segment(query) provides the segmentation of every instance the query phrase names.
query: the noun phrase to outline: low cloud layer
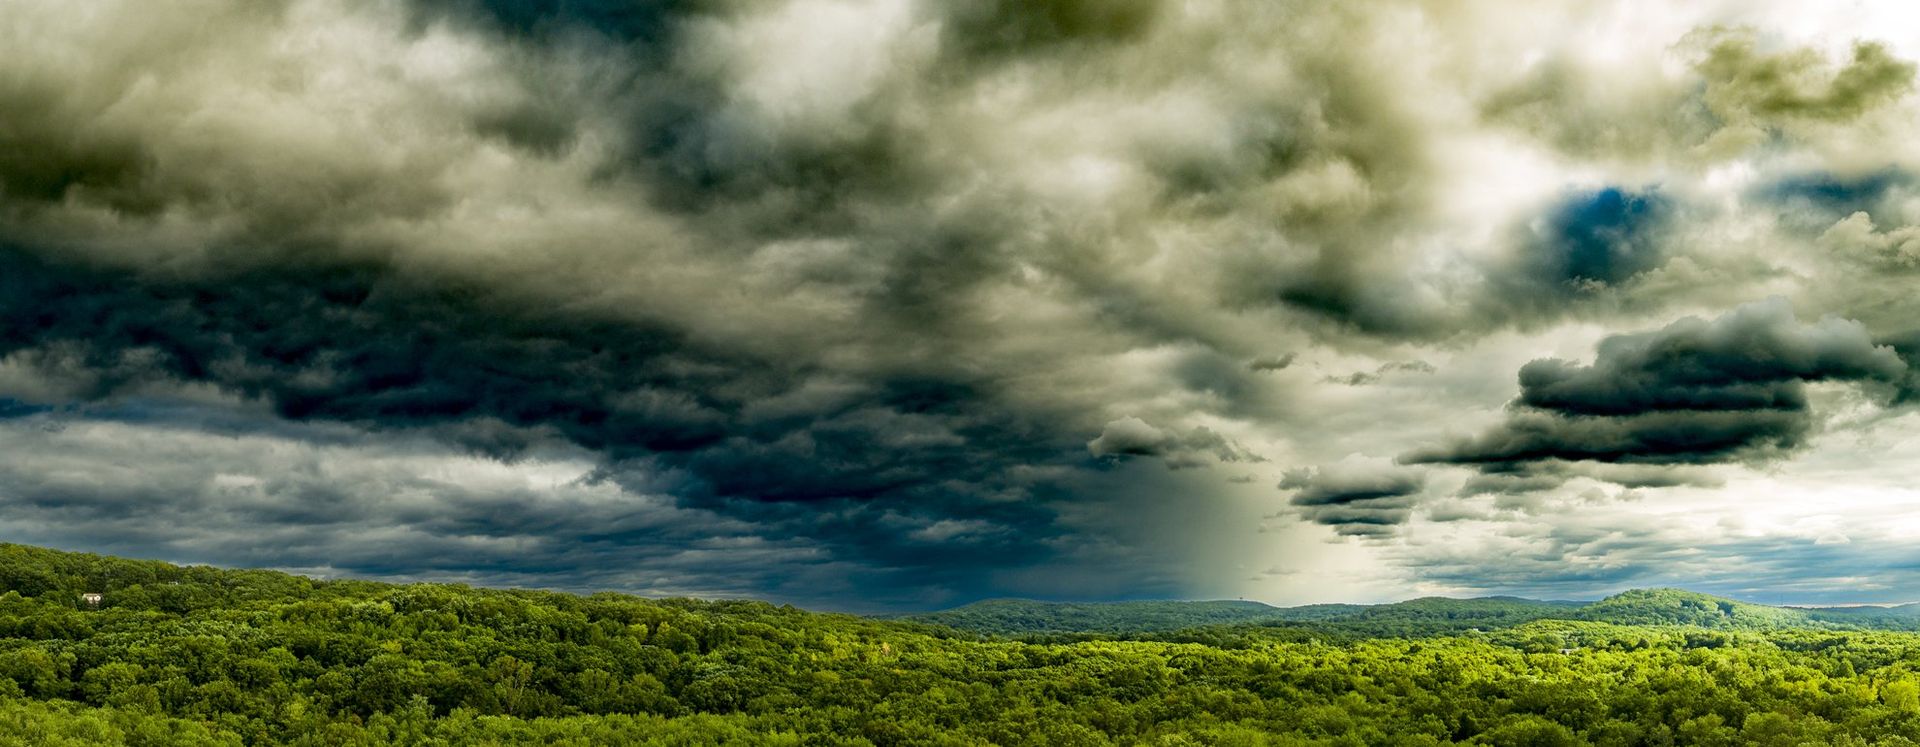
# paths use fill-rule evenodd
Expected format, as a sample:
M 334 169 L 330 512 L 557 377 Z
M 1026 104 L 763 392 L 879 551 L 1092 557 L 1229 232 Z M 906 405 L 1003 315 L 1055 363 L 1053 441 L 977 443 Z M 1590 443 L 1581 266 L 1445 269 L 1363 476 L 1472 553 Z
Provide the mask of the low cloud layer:
M 1402 460 L 1411 463 L 1482 465 L 1493 470 L 1544 460 L 1653 464 L 1696 464 L 1779 458 L 1802 446 L 1816 426 L 1806 390 L 1809 382 L 1852 382 L 1894 387 L 1906 376 L 1907 366 L 1891 347 L 1876 344 L 1862 324 L 1830 316 L 1809 324 L 1799 321 L 1787 301 L 1778 299 L 1746 305 L 1712 321 L 1689 317 L 1659 330 L 1611 337 L 1601 342 L 1591 365 L 1556 359 L 1533 360 L 1519 370 L 1520 393 L 1504 423 L 1484 433 L 1442 446 L 1409 452 Z
M 1289 502 L 1307 520 L 1334 528 L 1341 535 L 1366 537 L 1390 535 L 1396 525 L 1406 522 L 1424 485 L 1424 476 L 1417 472 L 1375 460 L 1349 458 L 1326 466 L 1288 470 L 1277 487 L 1292 494 Z

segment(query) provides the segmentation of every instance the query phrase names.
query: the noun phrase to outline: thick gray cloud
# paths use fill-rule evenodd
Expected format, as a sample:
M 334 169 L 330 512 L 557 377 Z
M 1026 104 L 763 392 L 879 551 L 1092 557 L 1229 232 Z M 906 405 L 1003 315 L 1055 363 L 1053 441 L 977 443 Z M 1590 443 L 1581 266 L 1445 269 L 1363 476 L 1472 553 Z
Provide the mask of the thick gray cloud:
M 676 506 L 672 496 L 627 491 L 584 472 L 578 454 L 558 453 L 511 465 L 448 450 L 416 435 L 367 436 L 339 426 L 307 425 L 207 433 L 179 413 L 124 407 L 83 416 L 49 414 L 0 422 L 6 457 L 0 460 L 0 503 L 6 507 L 8 532 L 18 540 L 229 565 L 279 567 L 329 575 L 445 579 L 577 589 L 628 588 L 660 594 L 738 595 L 749 591 L 798 597 L 844 593 L 847 573 L 881 575 L 889 571 L 845 557 L 811 539 L 770 534 L 767 527 L 701 509 Z M 232 412 L 238 423 L 267 426 L 256 414 Z
M 1203 466 L 1216 462 L 1264 461 L 1260 457 L 1210 429 L 1198 427 L 1185 434 L 1178 434 L 1155 427 L 1137 418 L 1129 417 L 1109 422 L 1099 436 L 1087 443 L 1087 450 L 1095 457 L 1121 458 L 1139 456 L 1160 458 L 1171 468 Z
M 572 444 L 602 455 L 608 479 L 633 483 L 636 472 L 686 505 L 782 527 L 853 563 L 902 552 L 898 560 L 975 555 L 1033 559 L 1027 541 L 1056 532 L 1038 497 L 1068 481 L 1008 475 L 1009 466 L 1077 468 L 1068 447 L 1036 438 L 1040 426 L 986 405 L 965 383 L 928 378 L 854 382 L 823 396 L 812 392 L 819 373 L 709 352 L 664 330 L 531 311 L 446 288 L 420 288 L 381 273 L 344 268 L 278 268 L 238 273 L 212 283 L 180 282 L 61 266 L 16 251 L 0 255 L 0 313 L 15 322 L 0 340 L 0 355 L 62 380 L 79 401 L 116 399 L 168 380 L 201 382 L 263 403 L 282 419 L 347 423 L 376 431 L 425 432 L 487 456 L 512 459 L 550 442 Z M 879 519 L 912 523 L 958 519 L 1005 523 L 1020 530 L 958 542 L 901 542 Z M 1170 459 L 1204 448 L 1241 458 L 1221 437 L 1203 429 L 1182 438 Z M 819 504 L 796 519 L 781 503 Z M 831 511 L 840 515 L 832 522 L 806 521 L 803 515 Z
M 1481 465 L 1500 470 L 1514 464 L 1551 460 L 1660 464 L 1695 464 L 1773 457 L 1800 447 L 1814 428 L 1805 385 L 1825 381 L 1898 384 L 1908 369 L 1892 347 L 1877 345 L 1860 323 L 1829 316 L 1811 324 L 1799 321 L 1787 301 L 1775 299 L 1748 304 L 1712 321 L 1690 317 L 1655 331 L 1613 336 L 1600 343 L 1593 363 L 1584 365 L 1558 359 L 1535 360 L 1519 370 L 1520 391 L 1505 422 L 1483 434 L 1438 447 L 1413 451 L 1402 458 L 1406 462 Z
M 1374 537 L 1391 535 L 1397 525 L 1405 523 L 1411 515 L 1416 497 L 1424 488 L 1425 477 L 1417 471 L 1372 460 L 1350 459 L 1314 468 L 1288 470 L 1279 484 L 1280 489 L 1293 492 L 1289 503 L 1307 520 L 1334 528 L 1337 533 L 1347 536 Z

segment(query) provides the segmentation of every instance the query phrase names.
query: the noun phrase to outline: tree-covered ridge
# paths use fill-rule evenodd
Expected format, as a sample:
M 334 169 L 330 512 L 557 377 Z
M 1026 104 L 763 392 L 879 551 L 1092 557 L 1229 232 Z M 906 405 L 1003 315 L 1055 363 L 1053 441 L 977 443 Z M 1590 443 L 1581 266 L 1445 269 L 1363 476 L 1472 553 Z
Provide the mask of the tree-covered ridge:
M 1676 589 L 1630 590 L 1596 602 L 1544 601 L 1510 597 L 1455 598 L 1429 597 L 1378 605 L 1316 605 L 1282 608 L 1251 602 L 1179 602 L 1055 603 L 1019 600 L 996 600 L 902 618 L 995 635 L 1029 636 L 1069 633 L 1149 633 L 1213 625 L 1234 624 L 1309 627 L 1315 630 L 1369 636 L 1414 636 L 1472 632 L 1506 628 L 1537 620 L 1581 620 L 1628 625 L 1686 625 L 1715 628 L 1752 629 L 1788 627 L 1880 627 L 1909 630 L 1920 617 L 1900 614 L 1905 608 L 1838 608 L 1831 610 L 1807 610 L 1758 605 Z
M 809 612 L 757 602 L 712 602 L 307 579 L 274 573 L 191 568 L 0 545 L 0 745 L 411 744 L 1282 745 L 1509 745 L 1762 744 L 1914 745 L 1920 730 L 1920 634 L 1869 631 L 1632 626 L 1554 618 L 1433 637 L 1367 637 L 1351 630 L 1235 625 L 1138 635 L 1136 640 L 1018 641 L 974 636 L 936 626 Z M 1374 613 L 1381 625 L 1546 606 L 1519 600 L 1417 600 Z M 97 610 L 79 597 L 90 590 L 104 595 Z
M 1256 602 L 1237 600 L 1203 601 L 1139 601 L 1088 603 L 1067 603 L 1014 599 L 992 599 L 937 612 L 901 616 L 897 619 L 942 625 L 994 635 L 1154 632 L 1201 626 L 1334 618 L 1361 609 L 1351 605 L 1322 605 L 1300 608 L 1279 608 Z
M 1240 625 L 1305 628 L 1320 633 L 1365 636 L 1423 636 L 1480 632 L 1510 627 L 1537 620 L 1579 620 L 1626 625 L 1675 625 L 1748 630 L 1780 628 L 1920 630 L 1920 605 L 1798 608 L 1761 605 L 1677 589 L 1627 590 L 1596 602 L 1546 601 L 1505 596 L 1472 598 L 1429 597 L 1378 605 L 1324 604 L 1295 607 L 1273 607 L 1254 602 L 1175 602 L 1060 603 L 1023 600 L 990 600 L 938 612 L 902 616 L 898 619 L 935 624 L 991 635 L 1054 639 L 1069 634 L 1112 636 L 1162 633 L 1209 626 Z
M 1328 620 L 1328 627 L 1348 632 L 1372 636 L 1413 636 L 1457 633 L 1506 628 L 1537 620 L 1569 617 L 1580 605 L 1575 602 L 1545 601 L 1506 597 L 1489 597 L 1464 599 L 1429 597 L 1400 602 L 1365 607 L 1350 616 Z
M 1807 608 L 1803 610 L 1809 618 L 1830 625 L 1842 627 L 1854 627 L 1889 630 L 1920 630 L 1920 602 L 1895 606 L 1864 606 Z
M 1066 634 L 1109 634 L 1153 633 L 1217 625 L 1290 625 L 1364 635 L 1426 635 L 1510 626 L 1538 619 L 1569 616 L 1581 604 L 1500 597 L 1462 599 L 1429 597 L 1382 605 L 1323 604 L 1281 608 L 1250 601 L 1146 601 L 1091 603 L 1049 602 L 1026 600 L 989 600 L 937 612 L 903 616 L 898 618 L 1000 636 L 1044 636 Z
M 1754 629 L 1793 627 L 1819 627 L 1819 622 L 1807 612 L 1799 609 L 1765 606 L 1676 589 L 1628 590 L 1579 609 L 1578 618 L 1627 625 L 1683 625 L 1713 628 Z

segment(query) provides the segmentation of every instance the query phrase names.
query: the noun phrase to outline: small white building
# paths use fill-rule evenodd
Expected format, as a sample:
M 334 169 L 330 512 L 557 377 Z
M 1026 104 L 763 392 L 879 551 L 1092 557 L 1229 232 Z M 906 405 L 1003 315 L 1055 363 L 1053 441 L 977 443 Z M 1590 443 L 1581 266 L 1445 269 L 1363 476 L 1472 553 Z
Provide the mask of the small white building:
M 103 600 L 103 595 L 99 593 L 83 593 L 80 598 L 85 604 L 91 608 L 97 608 Z

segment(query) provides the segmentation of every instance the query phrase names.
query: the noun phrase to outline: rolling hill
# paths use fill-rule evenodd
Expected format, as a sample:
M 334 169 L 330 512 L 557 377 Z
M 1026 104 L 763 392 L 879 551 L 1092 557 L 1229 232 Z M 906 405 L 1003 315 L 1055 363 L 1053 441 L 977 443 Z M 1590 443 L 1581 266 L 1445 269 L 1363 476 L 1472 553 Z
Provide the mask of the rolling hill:
M 994 635 L 1155 632 L 1202 626 L 1331 619 L 1354 613 L 1364 608 L 1352 605 L 1317 605 L 1308 607 L 1280 608 L 1253 601 L 1139 601 L 1088 603 L 1068 603 L 1013 599 L 994 599 L 936 612 L 901 616 L 897 619 L 939 625 Z
M 1818 627 L 1820 622 L 1803 610 L 1754 604 L 1677 589 L 1662 588 L 1629 590 L 1580 608 L 1577 613 L 1578 619 L 1622 625 L 1681 625 L 1707 628 L 1748 630 L 1801 627 Z
M 1626 626 L 1686 626 L 1720 630 L 1817 629 L 1920 630 L 1920 605 L 1806 608 L 1761 605 L 1674 588 L 1630 590 L 1593 602 L 1536 600 L 1507 596 L 1471 598 L 1428 597 L 1377 605 L 1324 604 L 1279 608 L 1252 601 L 1153 601 L 1077 603 L 1024 600 L 988 600 L 937 612 L 904 615 L 895 618 L 996 636 L 1135 635 L 1214 626 L 1296 627 L 1361 636 L 1428 636 L 1505 629 L 1538 620 L 1584 621 Z

